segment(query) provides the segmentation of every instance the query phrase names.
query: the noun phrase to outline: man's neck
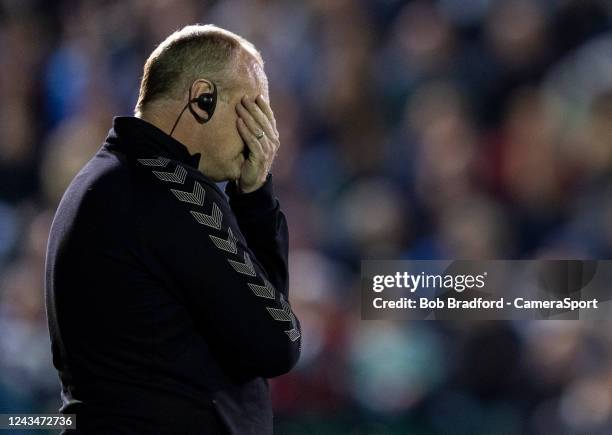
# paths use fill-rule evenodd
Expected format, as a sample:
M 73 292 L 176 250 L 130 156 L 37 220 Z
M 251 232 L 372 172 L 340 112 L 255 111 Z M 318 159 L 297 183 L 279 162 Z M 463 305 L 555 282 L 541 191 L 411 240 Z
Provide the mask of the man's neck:
M 134 116 L 143 120 L 153 125 L 167 134 L 169 133 L 170 129 L 168 126 L 169 122 L 164 119 L 163 117 L 157 116 L 157 114 L 153 112 L 146 112 L 136 111 Z
M 135 116 L 153 125 L 185 146 L 192 155 L 201 151 L 196 149 L 189 137 L 185 133 L 185 129 L 179 124 L 171 136 L 170 133 L 176 120 L 172 119 L 169 119 L 165 116 L 161 116 L 155 111 L 145 111 L 147 112 L 136 111 Z
M 145 111 L 147 112 L 136 111 L 134 116 L 143 120 L 156 127 L 165 133 L 170 137 L 170 132 L 175 121 L 174 119 L 168 119 L 164 116 L 160 116 L 156 111 Z M 201 150 L 197 149 L 196 148 L 186 134 L 186 129 L 180 123 L 171 137 L 185 146 L 191 155 L 197 154 L 201 154 Z M 201 165 L 202 161 L 200 160 L 199 170 L 204 173 Z

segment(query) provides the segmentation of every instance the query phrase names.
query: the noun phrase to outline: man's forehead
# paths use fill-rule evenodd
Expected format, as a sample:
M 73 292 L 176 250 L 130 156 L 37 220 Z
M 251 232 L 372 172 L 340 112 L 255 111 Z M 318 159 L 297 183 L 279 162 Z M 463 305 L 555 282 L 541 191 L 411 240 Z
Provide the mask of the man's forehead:
M 236 82 L 241 92 L 253 95 L 261 94 L 268 99 L 268 80 L 262 65 L 257 61 L 249 56 L 241 61 L 239 66 L 236 71 Z

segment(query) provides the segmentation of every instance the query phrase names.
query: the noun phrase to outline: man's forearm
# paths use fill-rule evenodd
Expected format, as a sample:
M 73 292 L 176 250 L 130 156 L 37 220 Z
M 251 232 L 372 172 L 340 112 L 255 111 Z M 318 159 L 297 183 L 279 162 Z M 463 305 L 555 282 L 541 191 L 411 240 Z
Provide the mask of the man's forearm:
M 272 177 L 270 173 L 266 182 L 261 188 L 254 192 L 246 194 L 239 194 L 235 186 L 229 185 L 225 189 L 230 199 L 229 203 L 235 215 L 241 231 L 246 240 L 249 247 L 254 253 L 266 271 L 273 285 L 288 298 L 288 230 L 285 215 L 280 209 L 280 204 L 274 196 L 272 185 Z

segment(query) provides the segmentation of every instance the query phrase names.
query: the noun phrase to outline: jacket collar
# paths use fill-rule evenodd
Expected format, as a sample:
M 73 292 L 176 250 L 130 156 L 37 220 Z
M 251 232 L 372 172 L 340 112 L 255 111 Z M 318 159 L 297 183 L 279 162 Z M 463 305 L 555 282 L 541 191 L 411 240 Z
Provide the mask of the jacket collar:
M 191 154 L 185 145 L 173 138 L 157 127 L 150 123 L 140 118 L 128 116 L 113 117 L 113 125 L 107 137 L 105 146 L 110 149 L 116 149 L 131 155 L 146 157 L 150 156 L 161 155 L 174 159 L 193 167 L 197 169 L 201 157 L 201 153 Z

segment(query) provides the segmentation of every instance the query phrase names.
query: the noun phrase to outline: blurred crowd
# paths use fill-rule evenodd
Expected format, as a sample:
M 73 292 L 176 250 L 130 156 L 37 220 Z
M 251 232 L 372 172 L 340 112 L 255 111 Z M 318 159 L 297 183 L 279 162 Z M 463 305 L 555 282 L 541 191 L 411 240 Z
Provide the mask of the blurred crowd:
M 612 322 L 553 321 L 456 323 L 363 321 L 360 317 L 360 262 L 364 259 L 451 259 L 612 258 L 612 3 L 606 0 L 228 0 L 220 1 L 170 0 L 88 1 L 0 0 L 0 261 L 0 412 L 56 412 L 60 404 L 59 380 L 51 362 L 43 295 L 45 249 L 50 223 L 62 193 L 76 172 L 100 147 L 115 115 L 132 114 L 145 58 L 171 31 L 191 23 L 215 23 L 249 39 L 262 51 L 271 87 L 271 100 L 281 135 L 281 147 L 273 169 L 276 192 L 286 213 L 290 229 L 290 299 L 304 327 L 303 355 L 295 371 L 271 382 L 278 434 L 612 434 Z

